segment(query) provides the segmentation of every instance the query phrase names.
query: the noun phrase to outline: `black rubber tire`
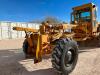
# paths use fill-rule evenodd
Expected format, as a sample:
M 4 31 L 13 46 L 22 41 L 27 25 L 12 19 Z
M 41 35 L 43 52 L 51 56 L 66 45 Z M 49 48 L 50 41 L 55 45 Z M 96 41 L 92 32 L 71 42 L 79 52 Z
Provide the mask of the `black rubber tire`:
M 67 39 L 65 38 L 63 39 L 59 39 L 57 42 L 55 47 L 52 52 L 52 59 L 51 60 L 53 68 L 58 72 L 64 75 L 68 75 L 69 73 L 73 71 L 77 63 L 78 57 L 78 47 L 77 43 L 73 40 L 68 38 Z M 69 66 L 66 66 L 65 63 L 65 56 L 67 55 L 68 56 L 68 53 L 69 51 L 72 52 L 72 56 L 70 61 L 68 63 L 67 65 L 70 64 Z M 69 60 L 68 57 L 66 58 Z
M 99 32 L 98 41 L 98 45 L 100 48 L 100 34 Z
M 28 48 L 29 44 L 28 46 L 28 41 L 25 39 L 23 43 L 23 51 L 26 56 L 28 53 Z

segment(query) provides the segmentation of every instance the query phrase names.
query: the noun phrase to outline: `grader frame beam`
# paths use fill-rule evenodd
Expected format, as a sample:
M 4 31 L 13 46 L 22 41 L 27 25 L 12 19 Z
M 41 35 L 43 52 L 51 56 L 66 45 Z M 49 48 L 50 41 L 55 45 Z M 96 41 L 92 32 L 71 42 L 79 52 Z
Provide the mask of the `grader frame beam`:
M 37 29 L 29 28 L 17 27 L 13 27 L 13 30 L 20 31 L 32 32 L 38 32 L 38 30 Z

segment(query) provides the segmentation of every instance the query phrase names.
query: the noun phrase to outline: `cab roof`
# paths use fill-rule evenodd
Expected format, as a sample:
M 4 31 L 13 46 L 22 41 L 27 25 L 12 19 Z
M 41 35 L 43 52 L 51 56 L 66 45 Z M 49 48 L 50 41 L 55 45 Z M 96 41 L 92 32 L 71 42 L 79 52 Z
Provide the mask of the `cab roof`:
M 85 8 L 90 7 L 90 8 L 95 6 L 95 4 L 91 3 L 87 3 L 89 4 L 83 4 L 83 5 L 72 8 L 74 10 L 80 10 Z

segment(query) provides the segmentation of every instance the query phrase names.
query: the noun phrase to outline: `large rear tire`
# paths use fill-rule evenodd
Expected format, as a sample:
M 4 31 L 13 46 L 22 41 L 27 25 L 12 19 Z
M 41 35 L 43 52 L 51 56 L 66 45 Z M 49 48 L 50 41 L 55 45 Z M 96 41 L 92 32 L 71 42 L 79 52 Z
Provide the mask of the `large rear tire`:
M 63 38 L 65 39 L 59 39 L 56 44 L 55 48 L 53 49 L 52 56 L 52 60 L 51 60 L 53 68 L 57 71 L 62 74 L 67 75 L 74 70 L 75 67 L 78 59 L 78 47 L 76 42 L 72 40 L 67 38 L 68 39 Z

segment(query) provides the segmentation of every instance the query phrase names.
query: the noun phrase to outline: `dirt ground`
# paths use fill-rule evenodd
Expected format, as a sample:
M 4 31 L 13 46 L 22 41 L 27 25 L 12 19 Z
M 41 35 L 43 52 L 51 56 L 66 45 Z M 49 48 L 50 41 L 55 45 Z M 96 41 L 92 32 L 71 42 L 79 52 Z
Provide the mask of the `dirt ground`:
M 43 61 L 37 64 L 35 64 L 33 63 L 33 59 L 26 59 L 25 60 L 24 55 L 22 51 L 22 47 L 23 39 L 15 39 L 13 40 L 1 40 L 0 43 L 0 75 L 58 75 L 53 69 L 51 65 L 51 58 L 47 58 L 43 59 Z M 79 51 L 79 59 L 76 67 L 74 71 L 70 74 L 68 75 L 100 75 L 100 48 L 96 48 L 92 47 L 91 48 L 87 47 L 89 48 L 81 48 Z

